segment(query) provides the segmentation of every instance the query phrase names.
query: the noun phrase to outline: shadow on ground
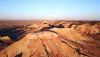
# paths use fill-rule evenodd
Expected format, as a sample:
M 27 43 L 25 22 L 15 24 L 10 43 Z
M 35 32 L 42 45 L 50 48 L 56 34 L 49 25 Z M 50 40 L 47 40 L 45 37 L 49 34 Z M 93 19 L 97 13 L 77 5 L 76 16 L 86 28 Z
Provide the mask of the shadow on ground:
M 19 39 L 20 37 L 25 31 L 21 30 L 17 30 L 19 29 L 16 27 L 12 27 L 10 28 L 4 28 L 0 29 L 0 35 L 1 37 L 5 36 L 9 36 L 11 39 L 11 40 L 15 41 Z

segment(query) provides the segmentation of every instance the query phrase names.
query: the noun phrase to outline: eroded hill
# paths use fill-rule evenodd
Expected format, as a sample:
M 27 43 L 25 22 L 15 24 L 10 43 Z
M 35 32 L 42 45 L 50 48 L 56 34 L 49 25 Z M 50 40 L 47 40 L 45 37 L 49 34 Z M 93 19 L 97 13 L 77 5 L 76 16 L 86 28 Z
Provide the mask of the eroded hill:
M 47 21 L 40 21 L 42 22 L 32 24 L 27 26 L 21 29 L 27 30 L 26 31 L 26 32 L 24 36 L 20 38 L 21 39 L 17 41 L 8 46 L 2 50 L 0 52 L 0 57 L 100 57 L 100 28 L 100 22 L 74 22 L 70 21 L 72 22 L 66 21 L 53 21 L 55 22 Z

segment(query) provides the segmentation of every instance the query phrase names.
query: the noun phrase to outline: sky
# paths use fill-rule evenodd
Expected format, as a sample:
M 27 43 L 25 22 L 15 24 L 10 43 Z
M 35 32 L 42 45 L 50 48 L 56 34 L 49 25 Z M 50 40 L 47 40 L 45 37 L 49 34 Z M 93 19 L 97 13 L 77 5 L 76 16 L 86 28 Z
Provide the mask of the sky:
M 21 20 L 19 19 L 23 20 L 36 19 L 42 19 L 40 18 L 45 19 L 69 19 L 71 18 L 72 20 L 76 19 L 74 20 L 78 19 L 82 19 L 85 20 L 83 19 L 95 20 L 99 20 L 100 18 L 100 0 L 0 0 L 0 20 L 3 20 L 1 19 L 6 20 L 6 19 L 13 20 Z

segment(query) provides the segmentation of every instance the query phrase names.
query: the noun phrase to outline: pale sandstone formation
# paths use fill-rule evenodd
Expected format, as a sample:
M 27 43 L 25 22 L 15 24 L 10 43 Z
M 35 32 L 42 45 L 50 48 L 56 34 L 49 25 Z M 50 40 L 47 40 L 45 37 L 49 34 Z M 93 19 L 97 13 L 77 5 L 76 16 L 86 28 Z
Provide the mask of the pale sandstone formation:
M 79 25 L 76 29 L 77 31 L 83 34 L 88 35 L 92 35 L 100 32 L 100 27 L 99 29 L 100 25 L 99 27 L 98 24 L 94 25 L 84 24 L 83 25 Z
M 83 36 L 79 33 L 73 29 L 68 28 L 64 28 L 60 29 L 58 28 L 54 28 L 47 31 L 43 31 L 34 33 L 28 33 L 25 37 L 18 41 L 14 43 L 8 47 L 1 51 L 0 52 L 0 57 L 8 57 L 6 56 L 11 57 L 17 56 L 28 57 L 96 57 L 100 55 L 93 54 L 93 50 L 89 50 L 91 49 L 90 48 L 92 49 L 92 47 L 91 47 L 87 48 L 86 45 L 87 47 L 86 43 L 83 42 L 87 41 L 86 42 L 90 41 L 90 39 L 84 36 Z M 98 50 L 97 52 L 99 52 Z
M 0 35 L 0 41 L 7 43 L 12 41 L 11 40 L 9 36 L 5 36 L 1 37 Z
M 44 21 L 44 22 L 37 23 L 29 26 L 28 27 L 29 30 L 33 32 L 31 33 L 29 33 L 25 35 L 22 39 L 12 44 L 4 49 L 0 51 L 0 57 L 100 57 L 100 41 L 99 37 L 100 39 L 99 32 L 100 34 L 100 24 L 91 25 L 87 23 L 88 24 L 80 24 L 80 25 L 74 22 L 68 22 L 70 23 L 58 21 L 52 22 L 48 22 Z M 57 28 L 61 23 L 64 27 L 65 28 Z M 93 38 L 88 37 L 91 35 L 95 35 Z M 49 25 L 52 25 L 56 27 L 50 27 L 49 27 Z M 42 28 L 46 28 L 46 30 L 44 29 Z M 98 35 L 97 35 L 95 34 L 99 34 Z M 48 29 L 49 28 L 51 29 Z M 33 30 L 30 30 L 31 29 Z

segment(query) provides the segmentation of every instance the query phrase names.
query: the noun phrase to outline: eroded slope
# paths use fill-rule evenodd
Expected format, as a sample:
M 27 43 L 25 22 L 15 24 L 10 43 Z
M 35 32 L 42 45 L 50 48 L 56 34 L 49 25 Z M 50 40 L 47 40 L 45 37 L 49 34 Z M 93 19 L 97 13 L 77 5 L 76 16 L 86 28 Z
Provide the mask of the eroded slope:
M 48 22 L 43 22 L 43 25 L 41 22 L 41 26 L 39 25 L 33 25 L 26 27 L 29 29 L 33 30 L 31 34 L 31 32 L 29 32 L 20 40 L 12 44 L 6 48 L 0 51 L 0 57 L 100 57 L 100 38 L 99 40 L 100 36 L 100 28 L 99 24 L 90 25 L 89 23 L 89 25 L 85 24 L 80 24 L 76 22 L 77 23 L 73 22 L 75 23 L 72 22 L 68 23 L 59 21 L 59 22 L 54 23 L 50 24 L 46 23 Z

